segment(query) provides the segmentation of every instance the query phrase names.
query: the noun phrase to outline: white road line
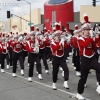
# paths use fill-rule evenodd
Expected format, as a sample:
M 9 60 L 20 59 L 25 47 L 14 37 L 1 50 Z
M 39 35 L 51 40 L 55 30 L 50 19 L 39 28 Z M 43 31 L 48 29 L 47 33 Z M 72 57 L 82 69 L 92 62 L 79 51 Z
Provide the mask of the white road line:
M 56 89 L 59 91 L 67 94 L 73 96 L 71 97 L 76 97 L 76 94 L 70 93 L 72 92 L 67 92 L 67 91 L 60 89 Z M 49 88 L 52 88 L 52 86 L 46 84 L 36 81 L 32 80 L 32 82 L 42 85 Z M 24 79 L 28 81 L 28 79 L 24 77 L 17 75 L 17 77 Z M 11 75 L 13 74 L 6 71 L 4 72 Z M 84 98 L 86 99 L 84 100 L 92 100 L 90 99 Z

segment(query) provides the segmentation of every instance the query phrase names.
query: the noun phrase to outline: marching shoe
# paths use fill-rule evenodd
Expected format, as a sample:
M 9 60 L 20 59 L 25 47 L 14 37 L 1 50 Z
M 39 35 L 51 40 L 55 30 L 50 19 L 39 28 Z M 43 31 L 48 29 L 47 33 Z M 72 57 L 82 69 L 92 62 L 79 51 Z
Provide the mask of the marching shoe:
M 66 60 L 67 63 L 70 61 Z
M 40 74 L 38 74 L 38 78 L 41 80 L 43 80 L 42 75 Z
M 68 82 L 66 81 L 64 81 L 64 85 L 63 83 L 64 88 L 69 89 Z
M 64 71 L 62 71 L 62 75 L 64 78 Z
M 76 70 L 76 67 L 74 67 L 74 70 Z
M 1 68 L 1 63 L 0 66 Z
M 7 65 L 7 69 L 9 69 L 9 65 Z
M 11 75 L 14 77 L 18 76 L 14 73 Z
M 28 77 L 28 81 L 31 82 L 32 82 L 32 77 Z
M 28 66 L 29 68 L 29 64 L 28 62 Z
M 38 71 L 36 71 L 36 74 L 38 74 Z
M 24 73 L 24 70 L 21 70 L 21 74 L 23 77 Z
M 99 95 L 100 93 L 100 86 L 99 84 L 96 90 Z
M 99 84 L 99 82 L 97 82 L 97 87 Z
M 13 66 L 9 66 L 12 68 L 13 68 Z
M 49 71 L 47 70 L 44 71 L 46 72 L 44 73 L 49 74 Z
M 66 58 L 69 60 L 69 57 Z
M 57 90 L 56 85 L 56 83 L 53 83 L 52 86 L 53 90 Z
M 49 62 L 49 59 L 46 61 Z
M 77 71 L 76 72 L 76 76 L 79 76 L 77 77 L 81 76 L 81 73 Z
M 76 98 L 79 100 L 85 100 L 85 99 L 81 94 L 77 93 Z
M 51 61 L 48 63 L 52 64 L 52 61 Z
M 36 61 L 35 64 L 36 66 Z
M 72 53 L 70 51 L 69 55 L 72 56 Z
M 84 87 L 87 88 L 87 85 L 85 83 Z
M 1 72 L 4 73 L 5 72 L 4 69 L 1 69 Z
M 62 67 L 59 67 L 59 70 L 62 71 L 63 71 Z
M 72 63 L 72 66 L 74 66 L 74 63 Z

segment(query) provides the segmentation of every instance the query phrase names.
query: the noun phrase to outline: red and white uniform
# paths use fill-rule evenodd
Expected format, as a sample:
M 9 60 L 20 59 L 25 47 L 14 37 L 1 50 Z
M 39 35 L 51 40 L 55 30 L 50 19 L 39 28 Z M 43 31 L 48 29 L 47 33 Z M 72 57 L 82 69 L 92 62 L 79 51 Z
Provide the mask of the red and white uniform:
M 68 48 L 69 46 L 64 40 L 63 44 L 60 45 L 60 42 L 56 42 L 55 40 L 52 40 L 50 47 L 51 47 L 52 54 L 53 56 L 62 57 L 64 54 L 64 48 Z
M 44 39 L 45 47 L 50 47 L 50 42 L 51 42 L 49 38 L 46 38 Z
M 0 50 L 1 48 L 0 52 L 3 54 L 7 54 L 8 52 L 9 47 L 8 43 L 2 43 L 1 41 L 0 46 Z
M 94 40 L 90 37 L 88 38 L 84 37 L 80 37 L 78 38 L 79 46 L 79 52 L 80 56 L 84 56 L 90 58 L 94 56 L 94 53 L 97 48 L 95 42 L 92 41 Z
M 31 53 L 35 53 L 35 47 L 34 49 L 35 45 L 35 39 L 34 41 L 30 40 L 26 42 L 26 50 Z
M 40 49 L 44 49 L 45 47 L 45 42 L 43 40 L 39 39 L 37 39 L 39 46 Z
M 11 44 L 13 52 L 20 53 L 22 50 L 22 44 L 19 42 L 14 42 L 14 40 Z

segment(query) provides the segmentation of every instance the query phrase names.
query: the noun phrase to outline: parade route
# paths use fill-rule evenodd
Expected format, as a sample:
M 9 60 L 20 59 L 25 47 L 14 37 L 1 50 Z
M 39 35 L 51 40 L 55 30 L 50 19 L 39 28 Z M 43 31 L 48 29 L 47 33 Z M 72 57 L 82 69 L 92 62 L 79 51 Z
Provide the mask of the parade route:
M 11 68 L 8 70 L 5 69 L 5 73 L 1 73 L 0 71 L 0 95 L 1 93 L 0 97 L 3 98 L 0 100 L 76 100 L 75 96 L 77 92 L 77 84 L 79 79 L 80 78 L 75 75 L 75 71 L 73 70 L 73 66 L 71 64 L 71 59 L 70 57 L 70 62 L 68 64 L 70 73 L 69 84 L 70 89 L 68 90 L 64 89 L 63 84 L 63 79 L 61 73 L 61 71 L 59 71 L 57 86 L 58 89 L 56 90 L 52 90 L 52 70 L 50 66 L 50 74 L 46 75 L 44 72 L 44 66 L 43 69 L 43 79 L 42 81 L 37 78 L 37 75 L 35 69 L 34 72 L 33 82 L 28 82 L 27 79 L 28 72 L 28 68 L 29 67 L 25 66 L 25 75 L 23 76 L 20 75 L 20 68 L 18 63 L 17 75 L 18 76 L 14 78 L 12 75 L 11 70 L 12 72 L 12 68 Z M 99 96 L 96 92 L 96 79 L 94 73 L 90 74 L 89 73 L 89 77 L 87 83 L 87 88 L 85 88 L 84 97 L 86 97 L 86 100 L 99 100 Z M 27 58 L 25 64 L 26 66 L 27 64 Z

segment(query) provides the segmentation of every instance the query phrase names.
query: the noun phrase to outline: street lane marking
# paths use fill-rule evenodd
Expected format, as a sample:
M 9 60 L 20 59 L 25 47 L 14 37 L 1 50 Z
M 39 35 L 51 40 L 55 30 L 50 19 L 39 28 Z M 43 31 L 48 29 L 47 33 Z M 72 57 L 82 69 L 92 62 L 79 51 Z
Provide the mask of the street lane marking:
M 72 96 L 73 98 L 76 97 L 76 94 L 74 94 L 70 92 L 64 91 L 66 90 L 59 89 L 57 88 L 58 91 L 65 93 Z M 36 81 L 32 80 L 32 82 L 42 85 L 49 88 L 52 88 L 52 86 L 46 84 Z M 17 77 L 24 79 L 28 81 L 28 79 L 24 77 L 17 75 Z M 11 75 L 13 74 L 6 71 L 4 72 Z M 86 99 L 84 100 L 92 100 L 90 99 L 84 98 Z

